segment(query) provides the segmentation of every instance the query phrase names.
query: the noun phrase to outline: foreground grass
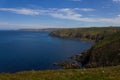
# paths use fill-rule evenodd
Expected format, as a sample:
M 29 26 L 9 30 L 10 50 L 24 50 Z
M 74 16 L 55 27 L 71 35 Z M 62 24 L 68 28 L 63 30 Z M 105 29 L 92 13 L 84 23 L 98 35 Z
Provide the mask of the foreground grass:
M 0 76 L 0 80 L 120 80 L 120 66 L 116 66 L 114 67 L 98 68 L 84 69 L 68 70 L 58 70 L 42 71 L 34 71 L 22 72 L 10 74 L 8 73 L 1 73 Z

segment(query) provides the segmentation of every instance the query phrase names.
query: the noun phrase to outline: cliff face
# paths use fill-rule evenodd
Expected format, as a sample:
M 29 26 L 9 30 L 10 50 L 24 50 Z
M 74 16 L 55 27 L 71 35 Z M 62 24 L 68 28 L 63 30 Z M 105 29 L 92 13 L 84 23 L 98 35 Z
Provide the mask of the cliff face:
M 83 57 L 76 55 L 75 59 L 77 60 L 75 61 L 81 62 L 84 67 L 92 67 L 107 66 L 111 66 L 120 65 L 120 33 L 116 34 L 114 34 L 109 36 L 97 43 L 90 49 L 86 51 L 81 54 L 82 56 Z
M 92 67 L 105 66 L 109 66 L 120 65 L 120 38 L 119 40 L 112 42 L 101 47 L 93 50 L 92 51 L 90 54 L 91 54 L 90 57 L 90 58 L 87 65 L 85 66 L 88 67 Z
M 84 28 L 82 29 L 66 29 L 58 31 L 55 31 L 51 33 L 52 36 L 56 36 L 64 38 L 75 38 L 85 40 L 95 41 L 96 42 L 94 46 L 90 49 L 86 51 L 84 51 L 84 52 L 74 56 L 74 57 L 71 58 L 75 60 L 76 60 L 76 61 L 81 63 L 83 65 L 81 66 L 88 67 L 92 67 L 109 66 L 120 65 L 120 28 L 88 28 L 84 29 Z

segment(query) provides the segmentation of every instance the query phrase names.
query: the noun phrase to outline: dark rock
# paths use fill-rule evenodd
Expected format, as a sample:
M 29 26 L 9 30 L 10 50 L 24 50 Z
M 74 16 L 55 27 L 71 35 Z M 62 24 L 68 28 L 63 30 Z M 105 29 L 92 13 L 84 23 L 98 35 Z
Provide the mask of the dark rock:
M 79 69 L 80 67 L 80 66 L 77 62 L 73 62 L 65 61 L 64 62 L 56 63 L 53 65 L 60 66 L 65 69 Z

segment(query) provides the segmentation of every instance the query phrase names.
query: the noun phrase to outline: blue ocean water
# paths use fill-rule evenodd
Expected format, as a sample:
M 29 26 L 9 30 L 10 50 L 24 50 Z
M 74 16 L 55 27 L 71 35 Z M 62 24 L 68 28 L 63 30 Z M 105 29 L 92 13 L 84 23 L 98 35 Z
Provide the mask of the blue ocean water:
M 74 55 L 83 51 L 90 48 L 93 44 L 94 43 L 88 42 L 77 40 L 65 39 L 54 37 L 49 36 L 49 32 L 45 32 L 25 31 L 0 31 L 0 72 L 16 72 L 20 71 L 37 70 L 41 70 L 56 69 L 60 69 L 60 67 L 55 66 L 52 64 L 56 62 L 60 62 L 68 59 L 66 58 L 73 55 Z

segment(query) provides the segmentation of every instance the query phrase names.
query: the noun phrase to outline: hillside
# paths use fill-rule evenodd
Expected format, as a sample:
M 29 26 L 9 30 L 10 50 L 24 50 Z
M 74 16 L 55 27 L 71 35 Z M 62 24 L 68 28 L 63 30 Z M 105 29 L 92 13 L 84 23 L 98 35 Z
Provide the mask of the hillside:
M 106 27 L 100 28 L 95 27 L 91 28 L 76 28 L 64 29 L 58 30 L 51 32 L 51 34 L 49 35 L 54 36 L 65 38 L 75 38 L 83 40 L 86 40 L 98 42 L 98 41 L 103 39 L 105 37 L 114 33 L 120 32 L 120 28 L 118 27 Z
M 43 71 L 34 71 L 22 72 L 10 74 L 8 73 L 4 73 L 0 74 L 0 80 L 120 80 L 120 66 L 116 66 L 114 67 L 98 68 L 84 69 L 64 70 L 59 70 Z
M 64 38 L 72 38 L 79 39 L 83 40 L 94 41 L 96 42 L 94 46 L 90 49 L 72 57 L 72 59 L 73 59 L 79 63 L 79 62 L 81 63 L 83 67 L 94 67 L 107 66 L 120 65 L 120 28 L 118 27 L 107 27 L 109 28 L 105 27 L 107 28 L 86 28 L 70 29 L 65 29 L 57 31 L 53 31 L 51 34 L 52 36 L 56 36 Z M 59 65 L 65 68 L 73 68 L 78 67 L 78 64 L 74 65 L 74 63 L 65 62 L 61 62 L 60 64 L 59 62 Z M 73 65 L 75 66 L 70 66 Z
M 92 48 L 82 53 L 82 57 L 77 55 L 76 58 L 76 59 L 78 62 L 82 62 L 85 67 L 92 67 L 107 66 L 111 66 L 120 65 L 120 33 L 115 33 L 117 34 L 113 34 L 104 38 L 104 39 L 95 44 Z

